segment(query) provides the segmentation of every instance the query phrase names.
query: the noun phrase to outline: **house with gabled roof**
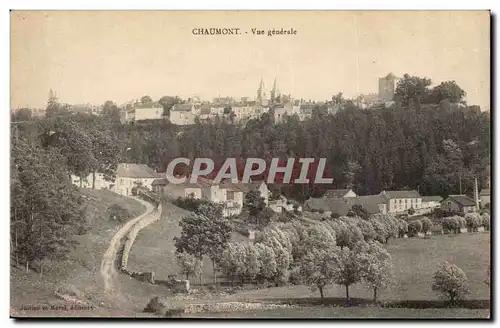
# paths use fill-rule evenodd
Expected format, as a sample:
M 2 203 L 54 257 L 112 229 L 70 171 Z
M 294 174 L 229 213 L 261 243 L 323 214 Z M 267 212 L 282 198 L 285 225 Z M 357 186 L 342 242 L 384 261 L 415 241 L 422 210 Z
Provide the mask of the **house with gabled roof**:
M 422 205 L 422 198 L 417 190 L 412 190 L 386 191 L 384 189 L 379 195 L 384 197 L 386 200 L 387 213 L 400 213 L 407 212 L 411 207 L 415 210 L 421 209 Z
M 194 124 L 195 119 L 196 115 L 196 109 L 194 104 L 186 103 L 188 104 L 176 104 L 171 108 L 170 113 L 170 123 L 178 125 L 189 125 Z
M 490 192 L 490 188 L 485 188 L 484 190 L 483 188 L 479 194 L 480 203 L 483 208 L 486 204 L 490 204 L 491 203 Z
M 328 189 L 323 196 L 323 198 L 332 198 L 351 197 L 357 197 L 357 194 L 351 189 Z
M 448 197 L 441 201 L 441 207 L 444 211 L 458 213 L 463 213 L 463 214 L 476 211 L 476 203 L 473 199 L 468 197 L 465 195 L 449 195 Z
M 441 205 L 441 201 L 444 199 L 440 196 L 422 196 L 422 204 L 421 208 L 424 209 L 428 209 L 439 208 Z
M 119 163 L 117 167 L 115 184 L 113 190 L 118 193 L 124 195 L 132 195 L 132 188 L 140 185 L 152 191 L 152 184 L 155 179 L 160 178 L 160 174 L 148 166 L 144 164 L 124 163 Z

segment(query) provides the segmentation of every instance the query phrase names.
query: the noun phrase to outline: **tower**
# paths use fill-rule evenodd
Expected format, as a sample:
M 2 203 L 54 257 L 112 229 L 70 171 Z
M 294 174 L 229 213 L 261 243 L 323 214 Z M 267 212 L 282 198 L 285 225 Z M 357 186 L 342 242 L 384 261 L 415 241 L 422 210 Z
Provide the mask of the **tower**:
M 274 102 L 276 98 L 276 77 L 274 80 L 273 87 L 270 94 L 270 98 L 271 102 Z
M 257 102 L 262 104 L 263 100 L 264 100 L 266 95 L 265 94 L 265 89 L 264 83 L 262 77 L 261 78 L 258 90 L 257 91 Z

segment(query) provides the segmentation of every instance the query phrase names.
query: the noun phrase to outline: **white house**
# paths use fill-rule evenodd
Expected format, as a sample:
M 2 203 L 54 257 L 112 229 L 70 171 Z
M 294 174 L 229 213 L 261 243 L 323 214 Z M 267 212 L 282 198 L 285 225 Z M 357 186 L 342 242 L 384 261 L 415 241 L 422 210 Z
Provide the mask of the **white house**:
M 124 195 L 132 195 L 132 188 L 140 185 L 149 189 L 152 190 L 152 184 L 155 179 L 160 178 L 160 175 L 154 170 L 146 165 L 142 164 L 120 163 L 117 168 L 115 185 L 113 188 L 114 192 Z
M 422 196 L 422 204 L 421 208 L 424 209 L 431 209 L 438 208 L 441 206 L 441 202 L 443 199 L 442 197 L 438 196 Z
M 487 189 L 482 189 L 480 193 L 479 192 L 480 203 L 483 208 L 486 204 L 490 204 L 491 203 L 490 188 L 485 188 Z
M 150 107 L 138 108 L 135 109 L 135 121 L 148 120 L 153 120 L 162 119 L 163 110 L 162 106 L 158 105 L 159 104 L 155 104 Z
M 170 111 L 170 123 L 178 125 L 189 125 L 194 124 L 195 118 L 197 114 L 197 111 L 194 104 L 175 104 Z
M 351 197 L 357 197 L 357 194 L 351 189 L 328 189 L 323 196 L 323 198 L 337 198 L 344 197 L 346 198 Z
M 386 207 L 388 212 L 391 213 L 405 212 L 412 208 L 416 211 L 422 207 L 422 198 L 419 193 L 415 190 L 391 191 L 385 191 L 385 190 L 380 193 L 381 196 L 385 197 L 386 201 Z

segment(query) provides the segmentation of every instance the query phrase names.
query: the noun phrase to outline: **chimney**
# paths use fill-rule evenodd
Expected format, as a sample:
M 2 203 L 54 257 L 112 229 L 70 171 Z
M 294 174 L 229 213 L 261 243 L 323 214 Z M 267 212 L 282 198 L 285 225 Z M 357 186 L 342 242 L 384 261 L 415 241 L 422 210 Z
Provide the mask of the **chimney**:
M 477 178 L 475 178 L 474 192 L 474 196 L 476 205 L 476 210 L 479 211 L 479 202 L 478 187 Z

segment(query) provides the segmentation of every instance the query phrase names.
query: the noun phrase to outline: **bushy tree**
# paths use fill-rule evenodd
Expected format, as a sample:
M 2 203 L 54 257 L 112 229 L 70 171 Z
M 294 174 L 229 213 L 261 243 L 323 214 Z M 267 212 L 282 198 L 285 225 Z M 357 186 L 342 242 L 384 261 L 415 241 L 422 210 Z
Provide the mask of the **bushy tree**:
M 403 238 L 405 234 L 409 233 L 408 232 L 408 224 L 405 220 L 401 219 L 399 221 L 399 234 L 398 234 L 400 238 Z
M 361 231 L 356 224 L 352 222 L 350 218 L 341 218 L 337 220 L 331 221 L 325 223 L 332 231 L 335 236 L 336 240 L 336 244 L 341 248 L 347 247 L 351 247 L 359 241 L 363 240 L 363 235 Z
M 375 240 L 376 236 L 376 233 L 374 228 L 371 222 L 367 220 L 357 218 L 359 219 L 356 220 L 356 224 L 360 230 L 363 236 L 364 241 L 368 242 L 369 241 Z
M 484 212 L 481 216 L 481 220 L 482 226 L 483 226 L 485 231 L 489 231 L 490 229 L 490 215 L 488 213 Z
M 324 299 L 324 287 L 331 283 L 337 273 L 336 272 L 338 268 L 336 266 L 340 261 L 335 254 L 341 250 L 333 248 L 331 249 L 310 249 L 300 260 L 298 266 L 299 266 L 300 278 L 303 283 L 309 286 L 313 291 L 317 289 L 319 290 L 321 298 Z M 342 280 L 343 283 L 346 280 Z
M 55 149 L 44 150 L 40 145 L 21 139 L 14 141 L 11 152 L 11 236 L 13 243 L 11 250 L 18 262 L 22 261 L 26 263 L 26 270 L 32 269 L 35 262 L 43 263 L 44 259 L 55 260 L 64 259 L 71 248 L 75 243 L 74 235 L 79 234 L 86 228 L 82 210 L 82 198 L 70 181 L 64 157 Z
M 186 252 L 201 260 L 206 255 L 212 260 L 214 275 L 214 281 L 216 284 L 216 263 L 230 239 L 232 230 L 230 221 L 221 215 L 221 210 L 216 206 L 208 205 L 200 206 L 199 213 L 193 213 L 183 218 L 179 223 L 181 227 L 181 233 L 180 237 L 174 237 L 175 245 L 178 252 Z
M 414 221 L 410 221 L 408 225 L 408 235 L 409 237 L 413 237 L 417 235 L 418 233 L 422 231 L 422 222 L 419 220 L 412 220 Z
M 437 292 L 444 296 L 452 303 L 462 300 L 469 291 L 469 287 L 468 280 L 464 271 L 457 266 L 448 262 L 444 262 L 439 269 L 435 272 L 432 286 L 432 290 Z
M 441 222 L 442 222 L 443 229 L 447 230 L 450 232 L 456 233 L 456 232 L 460 230 L 460 226 L 459 222 L 456 217 L 446 217 L 444 218 L 443 218 Z
M 388 285 L 393 280 L 392 269 L 393 268 L 391 256 L 383 246 L 377 242 L 371 242 L 369 243 L 360 243 L 357 247 L 356 251 L 357 255 L 357 261 L 359 262 L 361 273 L 361 280 L 369 287 L 373 289 L 374 294 L 374 302 L 377 302 L 378 292 L 380 289 Z
M 466 215 L 465 213 L 465 218 L 468 230 L 473 232 L 477 232 L 479 226 L 481 225 L 482 221 L 478 213 L 467 213 Z
M 336 252 L 332 252 L 333 257 L 329 260 L 330 264 L 335 268 L 332 281 L 336 284 L 341 285 L 345 287 L 346 295 L 346 301 L 349 302 L 349 287 L 354 284 L 360 282 L 362 275 L 361 267 L 361 263 L 358 259 L 358 249 L 355 247 L 352 249 L 345 247 Z
M 276 256 L 272 248 L 262 244 L 258 243 L 254 245 L 257 252 L 260 265 L 260 270 L 258 274 L 258 278 L 261 279 L 270 280 L 276 276 L 277 267 Z
M 431 220 L 429 218 L 425 217 L 424 217 L 419 221 L 421 221 L 422 227 L 421 232 L 425 235 L 431 230 L 432 224 Z
M 193 255 L 186 252 L 178 253 L 177 251 L 176 256 L 177 263 L 181 269 L 181 273 L 185 275 L 187 281 L 191 276 L 196 277 L 201 276 L 202 270 L 202 261 L 198 258 Z

